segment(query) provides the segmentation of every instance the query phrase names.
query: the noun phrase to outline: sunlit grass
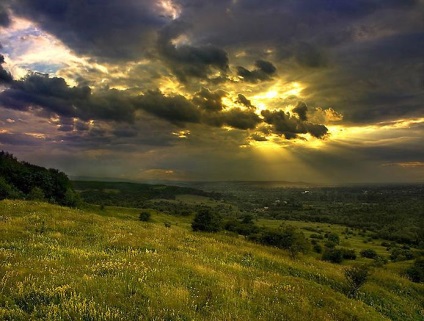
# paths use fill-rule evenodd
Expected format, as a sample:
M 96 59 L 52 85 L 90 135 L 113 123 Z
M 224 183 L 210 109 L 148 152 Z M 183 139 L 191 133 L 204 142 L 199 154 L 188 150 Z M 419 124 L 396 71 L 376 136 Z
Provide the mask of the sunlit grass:
M 190 231 L 187 218 L 178 218 L 152 212 L 152 223 L 138 221 L 138 211 L 130 209 L 108 208 L 94 212 L 76 210 L 40 203 L 17 201 L 1 201 L 0 214 L 5 219 L 0 222 L 0 320 L 265 320 L 384 320 L 421 320 L 423 316 L 423 286 L 414 284 L 388 269 L 378 269 L 360 292 L 357 300 L 346 297 L 346 286 L 343 274 L 343 266 L 323 262 L 306 255 L 293 261 L 285 251 L 261 246 L 232 235 L 196 233 Z M 163 225 L 167 221 L 173 222 L 170 228 Z

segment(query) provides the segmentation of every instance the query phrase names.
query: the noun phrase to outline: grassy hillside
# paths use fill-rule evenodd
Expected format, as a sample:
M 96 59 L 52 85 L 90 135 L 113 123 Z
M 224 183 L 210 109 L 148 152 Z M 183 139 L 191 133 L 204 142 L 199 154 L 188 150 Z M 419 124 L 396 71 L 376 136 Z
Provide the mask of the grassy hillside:
M 42 203 L 4 200 L 0 202 L 0 320 L 274 320 L 422 320 L 424 316 L 424 285 L 415 284 L 384 268 L 377 268 L 355 299 L 346 297 L 347 285 L 342 272 L 345 267 L 320 261 L 308 256 L 292 260 L 285 251 L 257 245 L 238 237 L 221 234 L 216 235 L 190 232 L 188 217 L 173 217 L 153 213 L 152 222 L 138 222 L 138 211 L 130 209 L 108 208 L 106 212 L 87 212 Z M 170 229 L 163 225 L 167 221 L 171 223 Z

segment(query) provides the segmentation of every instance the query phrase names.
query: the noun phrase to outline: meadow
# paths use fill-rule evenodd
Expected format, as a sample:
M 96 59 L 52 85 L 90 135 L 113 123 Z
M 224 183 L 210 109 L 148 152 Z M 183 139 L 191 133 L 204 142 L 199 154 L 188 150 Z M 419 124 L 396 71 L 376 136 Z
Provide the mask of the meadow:
M 400 273 L 401 265 L 374 267 L 371 275 L 356 297 L 347 296 L 348 286 L 344 276 L 345 264 L 331 264 L 310 255 L 301 255 L 293 260 L 285 250 L 264 246 L 247 241 L 243 237 L 223 232 L 215 234 L 192 232 L 190 228 L 191 217 L 166 215 L 152 210 L 151 222 L 141 222 L 138 218 L 140 210 L 128 208 L 110 207 L 103 209 L 93 206 L 84 210 L 72 209 L 40 202 L 16 200 L 2 200 L 0 204 L 0 320 L 279 320 L 424 320 L 424 286 L 410 281 Z M 358 239 L 352 239 L 352 247 L 362 242 Z M 264 221 L 258 224 L 277 224 Z M 363 264 L 357 261 L 348 264 Z

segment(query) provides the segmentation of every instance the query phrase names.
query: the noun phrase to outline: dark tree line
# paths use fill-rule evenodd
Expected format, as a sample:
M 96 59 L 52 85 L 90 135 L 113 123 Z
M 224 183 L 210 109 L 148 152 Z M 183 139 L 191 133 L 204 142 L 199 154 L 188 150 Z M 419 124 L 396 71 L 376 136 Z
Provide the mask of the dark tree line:
M 47 169 L 43 167 L 34 165 L 24 161 L 18 161 L 16 157 L 6 151 L 0 151 L 0 199 L 10 198 L 15 199 L 29 199 L 44 200 L 66 206 L 76 206 L 79 201 L 78 196 L 74 191 L 71 183 L 66 174 L 55 169 Z

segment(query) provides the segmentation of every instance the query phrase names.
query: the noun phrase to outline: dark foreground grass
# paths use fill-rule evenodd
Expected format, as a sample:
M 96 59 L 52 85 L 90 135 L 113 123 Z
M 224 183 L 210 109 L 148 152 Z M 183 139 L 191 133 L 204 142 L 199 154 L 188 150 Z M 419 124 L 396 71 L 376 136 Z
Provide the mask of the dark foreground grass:
M 292 260 L 285 251 L 260 246 L 233 236 L 192 233 L 185 222 L 165 228 L 161 215 L 151 217 L 156 223 L 139 222 L 137 211 L 114 209 L 108 216 L 41 203 L 18 201 L 1 201 L 0 209 L 0 320 L 300 320 L 423 320 L 423 285 L 415 284 L 384 268 L 376 269 L 370 279 L 360 291 L 356 299 L 348 298 L 342 266 L 326 263 L 307 256 Z

